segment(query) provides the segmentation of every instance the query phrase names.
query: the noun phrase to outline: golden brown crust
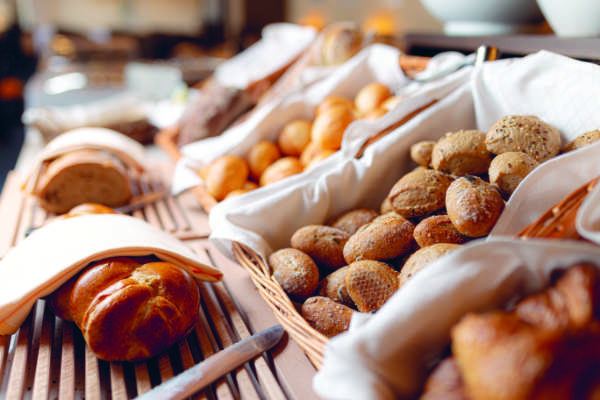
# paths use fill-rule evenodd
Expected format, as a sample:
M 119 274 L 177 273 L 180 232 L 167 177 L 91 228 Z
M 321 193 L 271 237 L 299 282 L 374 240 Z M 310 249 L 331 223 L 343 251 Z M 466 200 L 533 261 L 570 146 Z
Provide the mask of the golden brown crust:
M 600 140 L 600 130 L 591 130 L 593 131 L 586 132 L 578 136 L 563 147 L 562 152 L 565 153 L 585 146 L 596 141 Z
M 74 321 L 81 330 L 88 345 L 97 357 L 109 361 L 134 361 L 149 358 L 162 352 L 185 336 L 197 321 L 200 299 L 198 288 L 191 276 L 181 269 L 169 263 L 163 262 L 142 262 L 125 256 L 94 262 L 76 278 L 53 294 L 58 300 L 51 300 L 58 315 Z M 70 298 L 66 309 L 65 298 Z
M 321 281 L 317 292 L 319 296 L 326 297 L 352 308 L 356 307 L 353 301 L 348 292 L 346 285 L 346 276 L 348 272 L 348 266 L 344 266 L 326 276 Z
M 421 247 L 425 247 L 440 243 L 446 243 L 463 244 L 470 240 L 470 238 L 464 235 L 456 229 L 447 215 L 434 215 L 421 220 L 416 226 L 413 234 L 416 242 Z
M 481 237 L 487 235 L 492 229 L 504 208 L 504 201 L 498 191 L 490 184 L 477 177 L 471 176 L 467 176 L 456 179 L 449 187 L 446 196 L 446 208 L 449 216 L 454 226 L 463 234 L 470 237 Z
M 313 328 L 325 336 L 330 338 L 348 330 L 351 318 L 355 311 L 350 308 L 325 297 L 315 296 L 306 300 L 301 309 L 302 316 Z
M 279 159 L 265 169 L 260 178 L 260 186 L 265 186 L 276 182 L 291 176 L 301 173 L 304 169 L 304 167 L 298 158 L 289 156 Z
M 299 157 L 307 146 L 311 139 L 311 134 L 312 122 L 307 120 L 293 120 L 286 124 L 283 127 L 277 138 L 277 143 L 283 155 Z
M 446 191 L 452 181 L 452 177 L 442 172 L 422 167 L 417 168 L 403 176 L 400 180 L 396 182 L 390 191 L 388 197 L 395 212 L 406 218 L 421 217 L 432 213 L 444 207 Z
M 364 260 L 351 263 L 346 274 L 346 286 L 349 294 L 359 311 L 364 312 L 371 312 L 379 310 L 383 305 L 398 289 L 398 273 L 386 264 L 382 262 L 370 260 Z
M 291 300 L 302 302 L 315 293 L 319 282 L 319 271 L 317 266 L 311 257 L 299 250 L 291 248 L 286 248 L 274 252 L 269 258 L 269 263 L 273 271 L 273 276 L 280 284 Z
M 460 371 L 453 357 L 447 357 L 439 363 L 429 376 L 424 386 L 423 392 L 419 398 L 421 400 L 470 400 L 466 392 Z
M 281 157 L 280 149 L 274 143 L 267 141 L 261 141 L 252 146 L 247 155 L 248 164 L 250 172 L 250 176 L 256 180 L 259 180 L 264 171 Z
M 409 221 L 397 214 L 393 213 L 388 213 L 377 218 L 371 222 L 365 225 L 349 238 L 343 249 L 343 254 L 344 258 L 348 264 L 361 260 L 389 260 L 400 256 L 410 251 L 413 247 L 413 237 L 414 225 Z
M 432 154 L 433 149 L 437 141 L 422 141 L 416 143 L 411 146 L 410 151 L 410 156 L 413 161 L 417 164 L 426 168 L 431 166 Z
M 561 138 L 560 133 L 556 128 L 534 116 L 510 115 L 501 118 L 490 128 L 486 136 L 486 145 L 488 150 L 492 153 L 498 155 L 509 151 L 516 152 L 524 152 L 539 162 L 543 162 L 555 156 L 560 152 L 561 146 Z
M 432 149 L 431 158 L 431 164 L 434 169 L 450 174 L 459 176 L 471 174 L 475 175 L 483 173 L 487 171 L 490 164 L 491 156 L 485 144 L 486 135 L 484 132 L 473 130 L 463 130 L 447 134 L 439 140 Z
M 373 82 L 361 88 L 355 97 L 355 108 L 359 114 L 363 116 L 379 108 L 385 100 L 391 96 L 391 90 L 385 85 L 378 82 Z
M 63 214 L 81 203 L 97 203 L 111 207 L 118 207 L 127 204 L 132 196 L 129 177 L 125 165 L 115 156 L 107 152 L 96 150 L 76 150 L 60 156 L 49 164 L 39 180 L 36 191 L 40 204 L 46 211 L 57 214 Z
M 355 209 L 342 214 L 327 223 L 329 225 L 342 230 L 346 232 L 350 235 L 354 234 L 362 226 L 372 221 L 379 216 L 379 213 L 374 210 L 368 209 Z
M 411 255 L 407 260 L 400 271 L 399 278 L 399 287 L 403 285 L 417 273 L 426 267 L 431 263 L 443 255 L 455 250 L 461 246 L 457 244 L 445 243 L 437 243 L 420 249 Z
M 344 106 L 334 106 L 321 113 L 316 117 L 312 126 L 311 135 L 311 140 L 319 147 L 323 149 L 336 150 L 340 149 L 344 133 L 348 125 L 354 121 L 354 114 L 351 110 Z
M 205 184 L 208 191 L 217 201 L 222 201 L 229 192 L 242 188 L 249 176 L 249 168 L 247 162 L 243 159 L 239 157 L 231 155 L 224 155 L 211 162 L 205 178 Z
M 291 246 L 309 255 L 318 265 L 331 269 L 336 269 L 346 265 L 343 252 L 344 247 L 350 236 L 345 232 L 339 229 L 329 226 L 321 225 L 308 225 L 297 230 L 291 237 Z
M 490 183 L 497 185 L 504 197 L 509 198 L 519 184 L 539 163 L 534 159 L 528 155 L 522 152 L 507 152 L 495 157 L 492 161 L 489 168 L 489 175 Z

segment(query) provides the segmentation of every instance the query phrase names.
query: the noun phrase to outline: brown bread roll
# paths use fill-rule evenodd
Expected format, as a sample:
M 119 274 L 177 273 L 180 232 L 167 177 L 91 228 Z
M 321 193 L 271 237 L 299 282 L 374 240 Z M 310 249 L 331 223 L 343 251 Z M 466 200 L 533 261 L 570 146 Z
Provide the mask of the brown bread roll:
M 323 113 L 327 110 L 336 106 L 342 106 L 347 108 L 350 110 L 354 110 L 354 103 L 349 99 L 345 97 L 334 95 L 329 95 L 316 107 L 315 112 L 315 117 L 316 117 Z
M 565 153 L 585 146 L 596 141 L 600 140 L 600 130 L 591 130 L 593 131 L 586 132 L 578 136 L 563 147 L 562 152 Z
M 504 201 L 495 187 L 477 177 L 471 176 L 465 176 L 457 179 L 449 186 L 446 197 L 446 208 L 451 221 L 458 230 L 465 235 L 471 237 L 481 237 L 487 235 L 492 229 L 504 208 Z
M 355 108 L 360 115 L 364 116 L 380 107 L 384 101 L 388 99 L 391 95 L 390 89 L 384 84 L 377 82 L 373 82 L 361 88 L 355 97 L 354 104 L 355 102 Z
M 371 222 L 365 225 L 350 237 L 343 248 L 343 254 L 344 258 L 348 264 L 361 260 L 389 260 L 400 256 L 410 251 L 413 247 L 413 237 L 414 225 L 409 221 L 397 214 L 393 213 L 388 213 L 377 218 Z
M 398 273 L 386 264 L 382 262 L 370 260 L 362 260 L 350 264 L 346 276 L 346 286 L 349 294 L 359 311 L 364 312 L 371 312 L 379 310 L 383 305 L 398 289 Z
M 561 138 L 560 133 L 556 128 L 534 116 L 509 115 L 501 118 L 490 128 L 486 136 L 486 145 L 489 152 L 498 155 L 509 151 L 516 152 L 523 152 L 529 155 L 537 161 L 541 163 L 555 156 L 560 152 L 561 146 Z
M 483 173 L 488 170 L 491 160 L 491 156 L 485 144 L 486 135 L 484 132 L 473 130 L 462 130 L 457 132 L 449 133 L 440 139 L 433 147 L 431 157 L 431 164 L 434 169 L 450 174 L 459 176 L 466 175 L 475 175 Z
M 422 167 L 417 168 L 403 176 L 400 180 L 395 183 L 388 195 L 393 210 L 400 215 L 406 218 L 421 217 L 432 213 L 443 208 L 445 203 L 445 197 L 447 189 L 452 181 L 452 177 L 442 172 Z
M 363 45 L 363 33 L 359 26 L 353 23 L 343 23 L 328 29 L 325 35 L 321 48 L 321 63 L 326 66 L 338 65 L 347 61 L 360 51 Z
M 274 252 L 269 258 L 269 263 L 273 271 L 273 276 L 280 284 L 291 300 L 302 302 L 312 295 L 316 290 L 319 284 L 319 271 L 317 266 L 311 257 L 299 250 L 291 248 L 286 248 Z
M 319 287 L 317 292 L 319 296 L 326 297 L 352 308 L 356 307 L 353 301 L 348 292 L 346 285 L 346 276 L 348 272 L 348 266 L 344 266 L 331 273 L 321 280 Z
M 291 237 L 291 246 L 309 255 L 318 265 L 331 269 L 336 269 L 346 265 L 343 251 L 344 247 L 350 236 L 345 232 L 339 229 L 329 226 L 321 225 L 308 225 L 297 230 Z
M 333 337 L 347 330 L 348 330 L 352 316 L 355 311 L 348 307 L 334 301 L 326 297 L 315 296 L 310 298 L 305 301 L 301 309 L 301 313 L 304 319 L 317 331 L 329 338 Z
M 282 153 L 287 156 L 292 156 L 299 157 L 307 146 L 311 139 L 311 134 L 312 122 L 305 120 L 293 120 L 286 124 L 282 129 L 277 138 L 277 143 Z
M 79 275 L 69 281 L 49 297 L 49 303 L 54 312 L 61 318 L 74 321 L 81 330 L 84 338 L 89 347 L 98 358 L 108 361 L 136 361 L 150 358 L 167 350 L 170 346 L 184 338 L 197 322 L 199 314 L 200 297 L 197 285 L 188 273 L 172 264 L 160 261 L 152 262 L 125 257 L 117 257 L 93 263 Z
M 455 250 L 461 246 L 457 244 L 445 243 L 438 243 L 419 249 L 409 257 L 400 271 L 399 277 L 399 287 L 401 287 L 417 273 L 429 265 L 429 264 L 443 255 Z
M 336 150 L 340 150 L 344 132 L 348 125 L 355 120 L 354 114 L 351 110 L 344 106 L 335 106 L 323 112 L 316 117 L 312 126 L 311 135 L 311 140 L 319 147 L 323 149 Z
M 274 143 L 267 141 L 261 141 L 252 146 L 247 155 L 247 159 L 250 172 L 250 176 L 258 181 L 266 169 L 268 167 L 277 161 L 281 156 L 280 150 Z
M 463 244 L 471 239 L 458 231 L 451 221 L 448 215 L 434 215 L 421 220 L 416 226 L 413 234 L 416 242 L 421 247 L 425 247 L 440 243 L 446 243 Z
M 218 201 L 223 200 L 229 192 L 242 188 L 249 176 L 249 168 L 247 162 L 243 159 L 239 157 L 231 155 L 224 155 L 216 159 L 210 163 L 205 179 L 205 184 L 208 192 Z
M 497 185 L 504 198 L 508 199 L 520 183 L 539 163 L 534 159 L 528 155 L 522 152 L 506 152 L 495 157 L 490 164 L 489 173 L 489 177 L 490 183 Z
M 126 167 L 120 159 L 114 155 L 105 151 L 84 149 L 73 151 L 65 154 L 50 162 L 38 181 L 35 193 L 39 200 L 40 206 L 50 213 L 61 214 L 82 203 L 97 203 L 113 208 L 127 204 L 132 197 L 129 178 Z
M 329 225 L 342 230 L 351 235 L 352 235 L 362 226 L 372 221 L 379 216 L 379 213 L 374 210 L 361 208 L 362 209 L 354 209 L 342 214 L 327 223 Z
M 415 143 L 411 146 L 410 151 L 410 156 L 413 161 L 417 164 L 426 168 L 431 165 L 432 153 L 434 147 L 436 143 L 435 141 L 423 141 Z

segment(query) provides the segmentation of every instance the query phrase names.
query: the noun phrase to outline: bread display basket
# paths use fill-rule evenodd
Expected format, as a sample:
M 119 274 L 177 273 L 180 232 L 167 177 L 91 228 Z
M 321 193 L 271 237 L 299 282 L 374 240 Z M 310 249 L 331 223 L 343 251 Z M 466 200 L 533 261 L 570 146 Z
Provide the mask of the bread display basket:
M 355 208 L 378 209 L 394 183 L 414 166 L 409 157 L 410 146 L 419 141 L 440 139 L 445 133 L 466 129 L 478 129 L 485 132 L 503 115 L 534 115 L 560 129 L 563 143 L 571 141 L 579 134 L 596 129 L 600 122 L 590 106 L 571 103 L 565 100 L 588 90 L 583 82 L 599 73 L 596 66 L 551 53 L 541 52 L 519 59 L 502 60 L 461 71 L 437 83 L 434 88 L 411 94 L 406 100 L 404 109 L 398 109 L 393 117 L 398 124 L 388 124 L 389 130 L 382 129 L 383 121 L 358 123 L 350 127 L 346 147 L 316 168 L 265 188 L 219 203 L 212 208 L 209 217 L 212 232 L 210 239 L 220 251 L 239 262 L 249 273 L 260 294 L 289 333 L 297 342 L 317 369 L 321 367 L 329 339 L 317 331 L 301 316 L 299 304 L 292 301 L 273 275 L 267 258 L 275 250 L 288 247 L 291 236 L 300 227 L 312 224 L 322 224 L 345 211 Z M 600 146 L 596 143 L 572 153 L 562 154 L 542 164 L 523 180 L 507 204 L 490 236 L 565 237 L 573 231 L 574 217 L 581 202 L 592 189 L 600 172 L 597 156 Z M 547 101 L 540 103 L 538 81 L 523 81 L 534 71 L 539 72 L 539 81 L 557 76 L 571 76 L 569 83 L 561 87 L 569 96 L 557 89 L 545 94 Z M 560 226 L 549 233 L 538 226 Z M 582 82 L 573 82 L 573 76 L 583 76 Z M 443 87 L 452 89 L 439 95 Z M 564 110 L 561 114 L 555 112 L 556 108 Z M 364 137 L 371 137 L 379 138 L 374 141 Z

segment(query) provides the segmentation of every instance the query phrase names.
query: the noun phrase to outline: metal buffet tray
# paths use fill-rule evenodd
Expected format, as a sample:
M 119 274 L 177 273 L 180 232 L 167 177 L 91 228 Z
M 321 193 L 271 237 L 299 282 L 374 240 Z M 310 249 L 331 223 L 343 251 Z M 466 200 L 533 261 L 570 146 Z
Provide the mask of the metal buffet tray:
M 79 330 L 74 324 L 55 317 L 42 300 L 38 301 L 28 318 L 18 332 L 11 336 L 0 336 L 0 399 L 132 399 L 167 380 L 221 349 L 277 323 L 270 309 L 262 299 L 243 268 L 214 249 L 206 238 L 209 232 L 207 217 L 192 194 L 184 194 L 175 198 L 167 196 L 154 203 L 132 212 L 133 216 L 143 219 L 172 233 L 181 239 L 213 265 L 223 270 L 225 278 L 222 282 L 201 284 L 202 306 L 200 312 L 200 323 L 186 339 L 169 349 L 167 353 L 144 362 L 132 363 L 111 363 L 97 359 L 87 347 Z M 224 377 L 194 397 L 200 399 L 304 399 L 317 398 L 310 385 L 315 370 L 300 348 L 285 335 L 280 344 L 272 351 Z M 0 256 L 23 239 L 29 228 L 41 225 L 47 216 L 33 198 L 25 196 L 19 189 L 20 179 L 17 172 L 12 171 L 8 176 L 0 200 Z M 159 168 L 141 180 L 138 190 L 142 193 L 164 189 L 172 167 L 168 165 Z

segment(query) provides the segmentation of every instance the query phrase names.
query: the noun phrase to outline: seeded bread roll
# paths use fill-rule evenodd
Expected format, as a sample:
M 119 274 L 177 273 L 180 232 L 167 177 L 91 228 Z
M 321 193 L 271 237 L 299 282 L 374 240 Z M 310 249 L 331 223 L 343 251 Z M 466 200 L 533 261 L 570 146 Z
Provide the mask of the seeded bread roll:
M 326 276 L 319 284 L 318 295 L 320 296 L 327 297 L 337 302 L 345 305 L 354 309 L 355 305 L 348 292 L 346 284 L 346 276 L 348 272 L 348 266 L 344 266 Z
M 317 266 L 311 257 L 299 250 L 291 248 L 286 248 L 274 252 L 269 258 L 269 263 L 273 270 L 273 275 L 292 300 L 297 301 L 304 301 L 314 293 L 319 283 L 319 271 Z
M 448 215 L 434 215 L 421 220 L 416 226 L 413 234 L 416 242 L 421 247 L 425 247 L 440 243 L 447 243 L 462 244 L 471 239 L 469 238 L 458 231 L 451 221 Z
M 388 195 L 393 210 L 400 215 L 406 218 L 421 217 L 432 213 L 444 207 L 446 190 L 452 181 L 452 177 L 442 172 L 422 167 L 417 168 L 403 176 L 399 181 L 395 183 Z
M 562 152 L 564 153 L 583 147 L 600 139 L 600 130 L 593 130 L 582 134 L 578 136 L 570 142 L 563 147 Z
M 519 184 L 539 163 L 534 159 L 528 155 L 522 152 L 507 152 L 495 157 L 490 164 L 489 173 L 490 182 L 497 185 L 503 195 L 507 200 Z
M 383 305 L 398 289 L 398 273 L 386 264 L 382 262 L 370 260 L 362 260 L 350 264 L 346 276 L 346 286 L 349 294 L 360 312 L 371 312 L 379 310 Z
M 417 164 L 424 167 L 428 167 L 431 165 L 432 153 L 434 147 L 436 143 L 435 141 L 422 141 L 412 145 L 410 149 L 410 156 L 413 161 Z
M 335 218 L 328 223 L 329 225 L 342 230 L 351 235 L 355 233 L 362 226 L 372 221 L 379 216 L 379 213 L 374 210 L 368 209 L 356 209 L 347 212 Z
M 42 208 L 51 213 L 62 214 L 83 203 L 97 203 L 113 208 L 127 204 L 132 196 L 129 177 L 125 166 L 121 160 L 113 154 L 104 151 L 87 149 L 73 151 L 65 154 L 52 161 L 41 175 L 35 192 Z
M 351 318 L 355 311 L 348 307 L 326 297 L 317 296 L 309 298 L 305 301 L 301 309 L 302 316 L 313 328 L 325 336 L 330 338 L 348 330 Z
M 472 174 L 475 175 L 483 173 L 487 171 L 490 164 L 491 156 L 485 144 L 486 133 L 475 130 L 463 130 L 447 134 L 438 141 L 433 147 L 431 157 L 431 163 L 434 169 L 450 174 L 459 176 Z
M 506 152 L 524 152 L 539 162 L 543 162 L 555 156 L 560 152 L 561 146 L 561 139 L 560 132 L 556 128 L 534 116 L 509 115 L 501 118 L 490 128 L 486 136 L 486 144 L 488 151 L 496 155 L 499 155 Z
M 456 179 L 449 187 L 446 196 L 446 207 L 449 217 L 456 228 L 463 234 L 470 237 L 481 237 L 487 235 L 492 229 L 504 208 L 504 201 L 495 187 L 477 177 L 471 176 L 467 176 Z
M 199 314 L 200 298 L 197 284 L 188 273 L 168 262 L 148 262 L 144 260 L 125 257 L 117 257 L 96 262 L 91 265 L 79 275 L 69 281 L 49 297 L 50 307 L 59 317 L 74 321 L 81 330 L 84 338 L 89 347 L 98 358 L 108 361 L 136 361 L 152 357 L 166 350 L 172 345 L 185 337 L 197 322 Z
M 401 287 L 417 273 L 423 269 L 432 262 L 443 255 L 460 247 L 460 244 L 442 243 L 437 243 L 420 249 L 418 250 L 410 256 L 402 268 L 398 277 L 399 281 L 399 286 Z
M 321 225 L 308 225 L 297 230 L 291 237 L 291 246 L 307 254 L 320 266 L 333 270 L 346 265 L 343 251 L 344 247 L 350 236 L 345 232 L 339 229 L 329 226 Z

